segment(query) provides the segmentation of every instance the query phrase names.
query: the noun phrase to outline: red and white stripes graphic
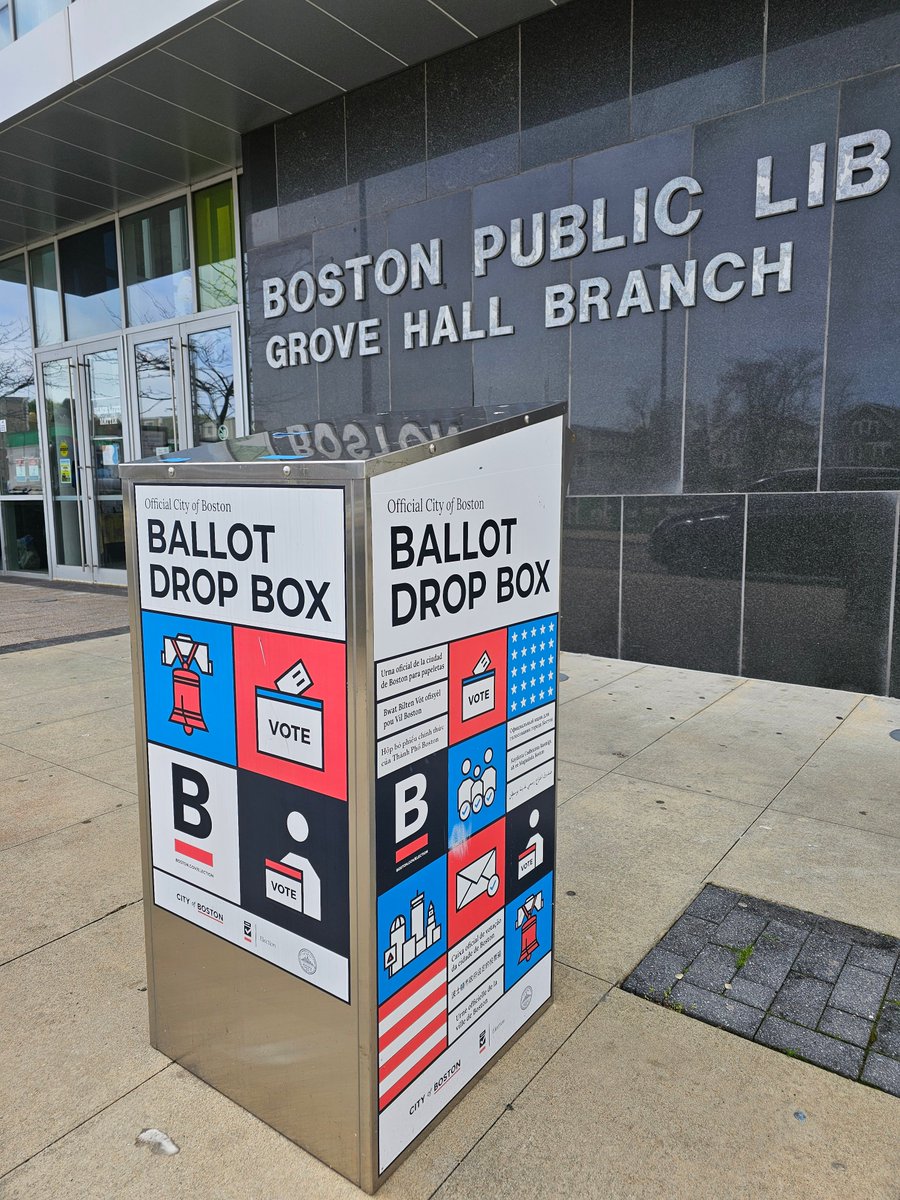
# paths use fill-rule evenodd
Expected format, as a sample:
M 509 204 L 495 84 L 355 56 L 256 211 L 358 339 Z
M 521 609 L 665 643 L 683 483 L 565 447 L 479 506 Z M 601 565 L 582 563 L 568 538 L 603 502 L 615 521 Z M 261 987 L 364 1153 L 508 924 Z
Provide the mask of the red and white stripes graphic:
M 383 1109 L 431 1062 L 447 1047 L 447 970 L 446 955 L 439 959 L 381 1006 L 378 1011 L 379 1059 L 379 1110 Z

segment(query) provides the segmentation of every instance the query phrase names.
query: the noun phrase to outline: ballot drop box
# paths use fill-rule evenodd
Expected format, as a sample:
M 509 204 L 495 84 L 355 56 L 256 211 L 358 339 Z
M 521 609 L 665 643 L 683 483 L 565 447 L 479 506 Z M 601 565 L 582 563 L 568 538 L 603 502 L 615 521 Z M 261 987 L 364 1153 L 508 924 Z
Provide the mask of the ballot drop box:
M 351 419 L 290 427 L 123 465 L 135 678 L 151 1042 L 154 1046 L 370 1192 L 492 1061 L 547 1008 L 552 996 L 561 498 L 566 408 L 559 405 Z

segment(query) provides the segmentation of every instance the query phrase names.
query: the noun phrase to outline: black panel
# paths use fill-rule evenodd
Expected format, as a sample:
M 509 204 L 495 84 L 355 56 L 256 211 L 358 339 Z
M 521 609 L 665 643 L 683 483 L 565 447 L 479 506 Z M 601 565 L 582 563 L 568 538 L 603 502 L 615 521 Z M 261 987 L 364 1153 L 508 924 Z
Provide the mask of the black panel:
M 900 13 L 895 0 L 769 0 L 767 24 L 766 97 L 776 97 L 892 65 L 896 62 L 898 41 L 900 37 Z
M 256 429 L 275 429 L 278 425 L 316 419 L 318 412 L 317 364 L 312 363 L 274 368 L 266 362 L 266 344 L 273 335 L 287 336 L 293 332 L 311 333 L 317 325 L 315 309 L 301 315 L 289 307 L 282 317 L 263 319 L 263 279 L 277 276 L 287 280 L 297 270 L 311 270 L 313 265 L 312 236 L 306 235 L 279 244 L 247 251 L 247 306 L 253 422 Z
M 561 10 L 552 10 L 523 24 L 521 32 L 521 158 L 523 167 L 556 161 L 629 140 L 630 0 L 619 0 L 600 6 L 593 0 L 575 0 Z
M 683 131 L 604 151 L 574 162 L 573 197 L 590 215 L 594 197 L 606 197 L 606 236 L 626 236 L 627 246 L 593 254 L 590 248 L 573 262 L 573 281 L 577 290 L 582 279 L 603 278 L 610 280 L 609 320 L 572 324 L 571 420 L 578 428 L 570 492 L 574 494 L 672 492 L 681 491 L 681 460 L 685 310 L 676 301 L 671 310 L 658 311 L 660 265 L 680 256 L 679 242 L 661 233 L 649 218 L 647 243 L 632 244 L 634 188 L 648 186 L 652 198 L 668 179 L 690 173 L 692 146 L 690 131 Z M 628 273 L 640 268 L 651 296 L 654 311 L 646 313 L 634 308 L 621 318 L 616 315 Z
M 481 328 L 488 329 L 490 297 L 501 297 L 499 327 L 514 326 L 514 334 L 487 337 L 474 341 L 474 403 L 489 405 L 519 402 L 552 402 L 568 399 L 569 337 L 567 328 L 545 328 L 543 299 L 545 286 L 568 278 L 568 263 L 550 261 L 548 246 L 541 261 L 530 267 L 514 267 L 507 252 L 489 263 L 486 276 L 474 278 L 475 320 Z M 523 246 L 527 256 L 532 244 L 531 213 L 569 202 L 569 163 L 538 168 L 507 180 L 480 186 L 472 194 L 474 228 L 493 223 L 508 231 L 511 219 L 525 214 Z
M 567 499 L 564 504 L 564 522 L 562 552 L 561 622 L 562 648 L 569 651 L 618 657 L 618 640 L 621 531 L 621 499 L 613 497 Z
M 440 0 L 440 7 L 460 22 L 479 37 L 548 9 L 550 5 L 547 0 L 492 0 L 487 4 L 482 0 Z
M 306 0 L 265 0 L 265 21 L 260 21 L 260 7 L 257 3 L 236 5 L 222 13 L 221 21 L 238 29 L 347 90 L 358 87 L 405 65 L 396 58 Z
M 0 151 L 0 176 L 5 186 L 24 183 L 41 191 L 45 191 L 88 204 L 101 211 L 94 215 L 103 215 L 119 206 L 134 201 L 135 196 L 120 192 L 101 181 L 85 177 Z
M 837 88 L 813 93 L 701 126 L 696 132 L 694 173 L 704 186 L 702 219 L 691 237 L 691 256 L 698 260 L 698 274 L 721 251 L 734 251 L 749 265 L 744 269 L 722 268 L 720 288 L 742 280 L 743 292 L 728 302 L 714 302 L 701 290 L 689 322 L 684 490 L 688 492 L 757 490 L 757 481 L 767 477 L 766 490 L 794 488 L 797 478 L 782 474 L 794 468 L 805 468 L 802 485 L 808 487 L 817 467 L 828 266 L 829 206 L 807 208 L 809 145 L 831 140 L 836 120 Z M 751 296 L 751 268 L 754 246 L 765 246 L 767 261 L 778 260 L 780 243 L 794 242 L 790 292 L 777 292 L 777 275 L 766 276 L 764 295 Z M 774 156 L 772 199 L 798 198 L 797 212 L 755 219 L 756 165 L 759 156 Z M 833 162 L 826 170 L 825 195 L 833 190 Z M 673 240 L 672 255 L 683 256 L 684 246 Z
M 625 497 L 622 582 L 622 658 L 732 674 L 739 670 L 741 587 L 745 500 L 744 496 Z
M 146 93 L 110 75 L 104 77 L 75 93 L 68 102 L 73 108 L 89 111 L 102 118 L 113 117 L 116 122 L 169 142 L 195 148 L 201 147 L 205 155 L 229 167 L 239 161 L 237 153 L 239 142 L 238 135 L 215 121 L 207 119 L 160 98 L 150 101 Z
M 243 219 L 244 245 L 245 250 L 278 239 L 277 182 L 275 143 L 275 125 L 269 125 L 245 135 L 241 140 L 242 158 L 244 170 L 239 180 L 240 194 L 240 211 Z
M 742 671 L 746 675 L 826 687 L 883 693 L 887 684 L 888 630 L 897 501 L 891 493 L 748 496 L 748 506 L 743 658 Z
M 435 332 L 435 323 L 442 306 L 449 305 L 460 321 L 463 303 L 472 299 L 471 232 L 471 192 L 463 191 L 395 210 L 388 218 L 388 244 L 408 254 L 410 245 L 418 242 L 428 247 L 432 238 L 440 238 L 442 245 L 442 284 L 436 288 L 426 282 L 422 289 L 406 289 L 390 300 L 391 407 L 399 411 L 411 408 L 442 408 L 472 403 L 473 377 L 472 343 L 441 338 L 437 345 L 430 344 Z M 405 312 L 415 312 L 415 322 L 422 308 L 428 311 L 429 335 L 424 346 L 420 346 L 416 335 L 411 335 L 412 347 L 405 349 Z
M 0 180 L 0 195 L 7 203 L 16 203 L 25 206 L 34 206 L 41 211 L 53 213 L 59 223 L 82 221 L 89 221 L 103 215 L 103 210 L 97 206 L 43 189 L 25 185 L 15 181 L 4 175 Z
M 342 224 L 357 213 L 346 185 L 344 98 L 339 98 L 279 122 L 275 128 L 280 234 L 283 238 L 328 226 Z
M 346 183 L 344 127 L 344 100 L 340 98 L 321 105 L 280 122 L 276 126 L 278 201 L 282 205 L 332 190 Z
M 354 299 L 351 279 L 344 279 L 348 294 L 339 306 L 330 307 L 316 303 L 316 325 L 329 328 L 336 323 L 343 326 L 346 336 L 353 336 L 350 358 L 341 359 L 338 353 L 318 366 L 320 415 L 325 418 L 342 414 L 387 411 L 390 405 L 388 298 L 375 288 L 372 271 L 365 272 L 365 299 Z M 314 265 L 317 272 L 328 262 L 344 263 L 348 259 L 368 255 L 375 259 L 387 248 L 386 222 L 384 218 L 371 218 L 314 235 Z M 379 354 L 360 355 L 357 340 L 360 321 L 380 320 Z M 358 322 L 353 332 L 348 331 L 350 322 Z
M 358 184 L 359 212 L 369 214 L 424 199 L 426 178 L 425 159 L 425 67 L 417 67 L 348 95 L 346 103 L 347 167 L 349 184 Z
M 406 62 L 414 63 L 451 50 L 471 40 L 470 35 L 454 20 L 429 0 L 380 0 L 376 5 L 367 0 L 321 0 L 318 6 Z
M 486 180 L 513 173 L 518 167 L 518 95 L 519 91 L 518 30 L 510 30 L 462 48 L 429 63 L 427 77 L 428 131 L 428 194 L 451 191 Z
M 45 135 L 32 127 L 19 125 L 6 132 L 3 141 L 4 151 L 74 174 L 89 176 L 91 172 L 83 146 L 75 142 Z M 106 157 L 103 161 L 103 178 L 116 187 L 137 197 L 172 186 L 173 178 L 129 163 Z M 58 112 L 58 128 L 73 136 L 80 127 L 79 114 L 72 110 Z M 131 157 L 140 158 L 140 152 L 135 150 Z
M 107 164 L 108 177 L 123 180 L 123 184 L 143 193 L 166 182 L 188 182 L 194 173 L 208 175 L 222 168 L 222 164 L 202 153 L 176 146 L 167 141 L 106 120 L 101 117 L 59 102 L 53 108 L 30 118 L 27 124 L 9 133 L 23 137 L 25 149 L 16 149 L 17 137 L 9 136 L 9 151 L 25 154 L 30 141 L 31 156 L 64 164 L 69 170 L 85 172 L 85 149 L 103 157 Z M 51 136 L 35 136 L 34 129 Z M 61 151 L 67 152 L 68 160 L 61 156 Z M 129 164 L 126 175 L 122 164 Z
M 660 5 L 654 0 L 634 0 L 633 93 L 633 133 L 638 136 L 708 118 L 761 102 L 764 0 L 694 0 L 690 5 L 674 4 Z
M 255 37 L 249 38 L 222 21 L 212 19 L 194 27 L 166 44 L 166 52 L 219 78 L 249 90 L 262 99 L 289 112 L 321 102 L 339 93 L 340 89 L 337 85 L 261 43 Z
M 6 201 L 0 197 L 0 220 L 14 224 L 24 223 L 32 230 L 53 233 L 58 227 L 58 221 L 54 216 L 43 212 L 37 209 Z
M 897 302 L 900 267 L 900 206 L 897 179 L 889 179 L 885 187 L 876 193 L 835 203 L 824 425 L 822 487 L 900 487 L 900 307 Z M 875 123 L 896 131 L 893 115 L 900 111 L 900 71 L 895 71 L 843 85 L 839 134 L 847 135 L 870 130 Z M 858 185 L 873 175 L 865 170 L 853 176 Z M 859 154 L 866 154 L 872 146 L 861 146 Z M 852 471 L 852 482 L 841 482 Z
M 116 70 L 115 76 L 143 90 L 223 124 L 237 131 L 254 127 L 273 121 L 283 114 L 279 108 L 242 90 L 216 78 L 167 54 L 162 50 L 155 50 L 143 55 Z

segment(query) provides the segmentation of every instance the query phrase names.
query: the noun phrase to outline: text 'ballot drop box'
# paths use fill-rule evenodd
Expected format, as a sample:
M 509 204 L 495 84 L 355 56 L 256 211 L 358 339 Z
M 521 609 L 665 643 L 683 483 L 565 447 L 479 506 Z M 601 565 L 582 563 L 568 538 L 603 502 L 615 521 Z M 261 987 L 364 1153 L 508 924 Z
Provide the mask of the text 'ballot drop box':
M 123 466 L 135 674 L 151 1040 L 152 1044 L 370 1192 L 440 1115 L 546 1006 L 552 997 L 560 525 L 565 408 L 556 406 L 352 418 L 342 425 L 292 426 Z

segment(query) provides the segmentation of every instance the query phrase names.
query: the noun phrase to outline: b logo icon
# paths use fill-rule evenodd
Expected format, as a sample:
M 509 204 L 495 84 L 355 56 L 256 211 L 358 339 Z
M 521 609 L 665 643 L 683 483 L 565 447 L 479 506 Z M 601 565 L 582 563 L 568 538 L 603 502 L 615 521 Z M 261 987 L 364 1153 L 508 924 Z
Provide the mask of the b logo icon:
M 173 825 L 176 833 L 174 847 L 176 852 L 208 867 L 214 867 L 213 853 L 178 837 L 178 833 L 200 840 L 207 840 L 212 832 L 212 818 L 206 806 L 210 798 L 209 784 L 202 774 L 177 762 L 172 762 L 172 773 Z
M 428 813 L 428 806 L 424 799 L 427 788 L 427 779 L 422 773 L 416 773 L 398 782 L 395 786 L 395 840 L 399 844 L 419 831 L 425 823 Z
M 376 797 L 377 813 L 376 832 L 377 886 L 380 894 L 394 886 L 399 879 L 422 868 L 445 852 L 447 841 L 447 751 L 443 750 L 376 779 Z
M 397 782 L 395 786 L 395 840 L 397 844 L 396 860 L 398 864 L 412 855 L 427 849 L 429 838 L 427 832 L 419 835 L 428 818 L 428 804 L 424 797 L 428 786 L 425 774 L 416 773 Z

